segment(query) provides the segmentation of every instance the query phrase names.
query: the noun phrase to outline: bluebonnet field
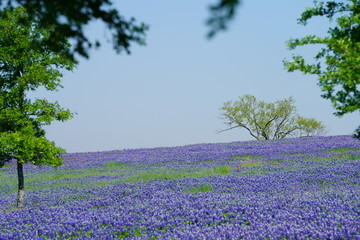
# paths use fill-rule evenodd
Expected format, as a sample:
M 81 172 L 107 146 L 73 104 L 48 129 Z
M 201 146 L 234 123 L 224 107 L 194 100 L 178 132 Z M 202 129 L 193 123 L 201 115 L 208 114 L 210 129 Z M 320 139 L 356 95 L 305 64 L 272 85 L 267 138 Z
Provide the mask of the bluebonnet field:
M 10 165 L 0 170 L 0 239 L 114 239 L 118 238 L 143 239 L 343 239 L 360 239 L 360 141 L 349 136 L 334 136 L 285 139 L 273 141 L 254 141 L 219 144 L 202 144 L 168 148 L 142 149 L 86 153 L 65 154 L 65 165 L 57 169 L 26 165 L 26 208 L 20 211 L 15 209 L 16 189 L 16 168 Z

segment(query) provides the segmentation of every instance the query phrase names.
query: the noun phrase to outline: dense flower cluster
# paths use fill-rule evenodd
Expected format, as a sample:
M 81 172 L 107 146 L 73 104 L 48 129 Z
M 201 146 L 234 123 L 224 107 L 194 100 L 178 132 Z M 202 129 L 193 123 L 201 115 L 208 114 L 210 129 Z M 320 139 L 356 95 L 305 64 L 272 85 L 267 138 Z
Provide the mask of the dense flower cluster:
M 16 172 L 12 166 L 0 170 L 0 239 L 115 239 L 119 238 L 130 239 L 330 239 L 360 239 L 360 141 L 349 136 L 333 136 L 286 139 L 273 141 L 257 141 L 216 144 L 202 144 L 168 148 L 142 149 L 89 153 L 74 153 L 65 155 L 65 165 L 55 170 L 47 167 L 38 168 L 30 165 L 26 166 L 26 182 L 30 189 L 26 193 L 26 208 L 20 211 L 14 209 L 16 194 Z

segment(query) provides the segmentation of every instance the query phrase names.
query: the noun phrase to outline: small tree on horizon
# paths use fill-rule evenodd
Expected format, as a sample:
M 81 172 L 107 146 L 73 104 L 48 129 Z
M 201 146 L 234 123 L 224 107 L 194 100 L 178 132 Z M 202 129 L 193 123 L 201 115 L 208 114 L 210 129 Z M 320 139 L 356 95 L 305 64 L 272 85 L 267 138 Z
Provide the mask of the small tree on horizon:
M 305 136 L 320 135 L 325 133 L 325 126 L 320 122 L 312 118 L 305 118 L 297 114 L 296 108 L 294 105 L 294 99 L 291 97 L 282 100 L 278 100 L 274 103 L 267 103 L 263 101 L 257 101 L 256 97 L 249 95 L 244 95 L 236 101 L 229 101 L 224 103 L 220 110 L 222 111 L 221 116 L 226 120 L 226 124 L 230 127 L 219 132 L 227 131 L 236 128 L 244 128 L 249 132 L 251 136 L 258 140 L 281 139 L 290 136 Z
M 57 102 L 52 103 L 44 99 L 31 99 L 27 95 L 41 87 L 49 91 L 56 91 L 60 86 L 61 69 L 72 70 L 75 65 L 74 61 L 70 60 L 66 54 L 62 55 L 58 52 L 54 53 L 43 42 L 48 41 L 49 32 L 33 23 L 24 8 L 19 7 L 12 10 L 6 9 L 0 11 L 0 167 L 15 159 L 17 165 L 18 185 L 17 207 L 21 209 L 24 204 L 24 180 L 23 165 L 29 163 L 37 165 L 48 165 L 56 167 L 62 164 L 63 160 L 60 155 L 66 151 L 46 139 L 43 126 L 48 125 L 55 120 L 64 121 L 72 117 L 72 113 L 68 110 L 61 108 Z M 62 43 L 66 48 L 67 43 Z

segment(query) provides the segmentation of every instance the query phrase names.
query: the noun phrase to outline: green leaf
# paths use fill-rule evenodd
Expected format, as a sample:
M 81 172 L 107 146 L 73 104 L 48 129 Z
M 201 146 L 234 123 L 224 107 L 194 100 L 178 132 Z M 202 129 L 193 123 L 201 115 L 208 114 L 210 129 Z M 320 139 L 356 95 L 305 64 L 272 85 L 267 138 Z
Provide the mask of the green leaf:
M 358 1 L 352 0 L 346 0 L 341 2 L 337 1 L 314 1 L 314 7 L 306 9 L 302 14 L 298 24 L 306 24 L 308 20 L 314 17 L 327 17 L 330 23 L 332 23 L 333 27 L 329 27 L 327 36 L 321 38 L 314 35 L 310 35 L 297 39 L 291 39 L 286 43 L 290 50 L 294 50 L 297 46 L 315 45 L 319 44 L 323 46 L 319 52 L 314 55 L 314 63 L 311 63 L 300 55 L 294 54 L 291 60 L 284 60 L 284 67 L 290 72 L 299 71 L 305 74 L 312 74 L 318 77 L 318 83 L 323 93 L 321 96 L 331 101 L 335 111 L 335 115 L 341 116 L 345 114 L 360 110 L 360 7 Z
M 0 11 L 0 117 L 0 167 L 12 159 L 16 159 L 22 164 L 31 163 L 37 165 L 45 164 L 56 167 L 62 164 L 61 154 L 66 151 L 45 138 L 43 126 L 51 124 L 54 120 L 63 121 L 70 119 L 73 115 L 68 109 L 61 108 L 58 102 L 51 103 L 45 99 L 39 99 L 33 100 L 27 97 L 30 91 L 35 91 L 41 87 L 49 91 L 57 91 L 61 86 L 62 69 L 72 70 L 77 63 L 66 55 L 67 50 L 55 52 L 43 42 L 50 39 L 52 29 L 44 28 L 36 23 L 22 6 L 12 10 L 7 8 Z M 63 42 L 64 46 L 69 46 L 67 42 Z

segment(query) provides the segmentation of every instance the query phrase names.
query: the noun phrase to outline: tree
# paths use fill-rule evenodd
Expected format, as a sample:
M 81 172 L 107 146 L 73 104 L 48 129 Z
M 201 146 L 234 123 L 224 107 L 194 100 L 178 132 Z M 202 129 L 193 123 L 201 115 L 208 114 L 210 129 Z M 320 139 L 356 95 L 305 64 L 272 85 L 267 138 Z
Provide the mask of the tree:
M 124 51 L 130 54 L 130 47 L 133 42 L 141 45 L 145 45 L 145 35 L 149 27 L 143 23 L 138 24 L 133 16 L 128 20 L 114 8 L 111 0 L 21 0 L 0 0 L 0 7 L 4 6 L 13 7 L 20 5 L 24 7 L 32 18 L 40 27 L 48 29 L 52 26 L 51 36 L 46 43 L 52 51 L 62 51 L 66 50 L 73 59 L 76 54 L 88 58 L 89 56 L 89 49 L 100 46 L 100 40 L 91 40 L 85 35 L 84 28 L 86 25 L 95 20 L 99 20 L 103 22 L 110 31 L 112 36 L 112 41 L 113 47 L 117 53 Z M 209 36 L 213 36 L 218 32 L 226 29 L 227 23 L 234 17 L 236 9 L 240 1 L 238 0 L 218 0 L 218 2 L 211 5 L 210 10 L 211 15 L 208 20 L 209 29 Z M 64 49 L 61 43 L 69 40 L 74 40 L 74 48 L 70 49 Z
M 221 114 L 229 128 L 219 132 L 227 131 L 236 128 L 244 128 L 249 132 L 251 136 L 258 140 L 281 139 L 290 136 L 303 136 L 320 135 L 325 132 L 325 126 L 321 123 L 312 118 L 309 119 L 299 116 L 296 111 L 293 98 L 289 98 L 282 100 L 278 100 L 274 103 L 267 103 L 263 101 L 257 101 L 256 97 L 249 95 L 244 95 L 234 102 L 230 101 L 224 103 L 220 109 L 222 112 Z
M 322 97 L 330 100 L 335 110 L 335 115 L 339 116 L 360 110 L 360 90 L 359 86 L 360 82 L 360 4 L 358 0 L 348 0 L 344 1 L 334 1 L 322 2 L 314 1 L 315 7 L 306 9 L 302 14 L 298 22 L 299 24 L 306 25 L 310 19 L 316 16 L 325 16 L 335 25 L 327 31 L 328 35 L 324 37 L 320 37 L 313 35 L 309 35 L 299 39 L 292 39 L 287 42 L 289 49 L 292 50 L 299 46 L 312 45 L 318 44 L 322 46 L 321 50 L 314 56 L 314 62 L 310 63 L 299 55 L 293 55 L 292 61 L 284 61 L 285 68 L 290 72 L 298 70 L 306 74 L 316 75 L 318 78 L 318 84 L 323 92 Z M 356 131 L 355 135 L 360 136 L 360 125 Z
M 0 12 L 0 167 L 12 160 L 16 161 L 18 177 L 18 199 L 17 204 L 18 208 L 22 208 L 24 199 L 24 184 L 23 165 L 29 163 L 37 165 L 48 165 L 56 167 L 62 164 L 63 160 L 60 155 L 66 151 L 45 138 L 45 133 L 43 126 L 48 125 L 55 120 L 64 121 L 73 117 L 71 112 L 60 107 L 59 102 L 51 103 L 45 99 L 31 99 L 27 94 L 42 87 L 50 91 L 56 91 L 60 86 L 61 70 L 72 70 L 76 63 L 68 58 L 65 52 L 54 52 L 45 44 L 51 36 L 49 31 L 34 23 L 26 12 L 24 8 L 19 7 L 12 10 L 6 8 Z M 69 45 L 62 42 L 64 49 Z
M 0 6 L 7 6 L 12 8 L 19 5 L 25 8 L 29 16 L 38 24 L 40 28 L 51 29 L 48 33 L 52 36 L 44 43 L 53 51 L 58 52 L 62 52 L 66 51 L 73 59 L 75 54 L 88 58 L 89 56 L 89 49 L 93 47 L 100 47 L 100 40 L 91 40 L 84 34 L 84 27 L 92 21 L 97 20 L 101 20 L 111 32 L 112 42 L 114 50 L 118 53 L 124 51 L 130 54 L 130 47 L 131 43 L 137 43 L 141 45 L 145 44 L 144 36 L 148 26 L 142 23 L 137 24 L 135 18 L 125 19 L 112 5 L 111 0 L 44 0 L 0 0 Z M 74 40 L 73 49 L 65 48 L 61 43 L 69 41 L 67 40 Z

